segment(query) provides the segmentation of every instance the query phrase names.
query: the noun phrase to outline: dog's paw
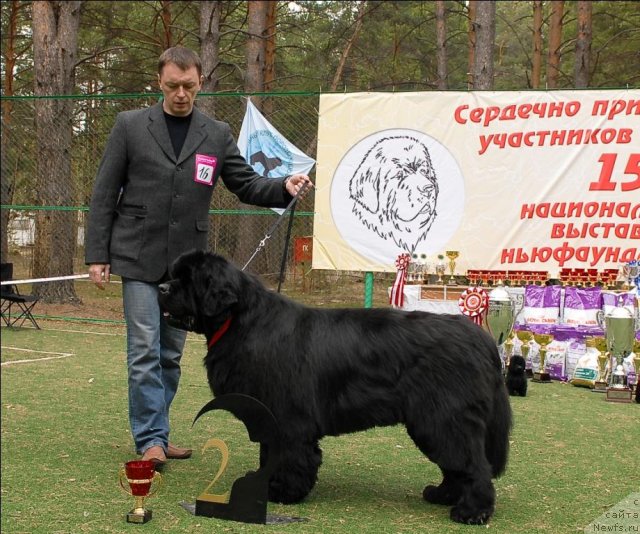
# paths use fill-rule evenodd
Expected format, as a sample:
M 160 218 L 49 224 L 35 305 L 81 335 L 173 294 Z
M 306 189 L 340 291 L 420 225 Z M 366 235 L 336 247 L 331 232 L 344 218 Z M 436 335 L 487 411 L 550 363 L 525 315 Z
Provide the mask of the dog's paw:
M 433 504 L 448 505 L 456 504 L 460 498 L 460 494 L 458 491 L 454 492 L 442 486 L 427 485 L 423 491 L 423 498 L 424 500 Z
M 488 522 L 493 512 L 493 509 L 486 510 L 472 511 L 463 509 L 461 506 L 454 506 L 451 510 L 450 517 L 453 521 L 464 524 L 475 525 L 482 525 Z

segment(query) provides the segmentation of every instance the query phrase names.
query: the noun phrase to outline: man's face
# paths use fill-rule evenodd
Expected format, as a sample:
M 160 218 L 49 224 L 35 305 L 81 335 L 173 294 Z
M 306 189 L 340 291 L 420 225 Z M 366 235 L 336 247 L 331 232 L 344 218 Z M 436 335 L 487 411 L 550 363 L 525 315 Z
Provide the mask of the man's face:
M 201 86 L 201 79 L 195 66 L 185 70 L 172 63 L 168 63 L 163 67 L 162 71 L 158 76 L 158 81 L 164 96 L 163 104 L 163 108 L 166 113 L 176 116 L 186 116 L 190 114 L 193 108 L 196 96 Z

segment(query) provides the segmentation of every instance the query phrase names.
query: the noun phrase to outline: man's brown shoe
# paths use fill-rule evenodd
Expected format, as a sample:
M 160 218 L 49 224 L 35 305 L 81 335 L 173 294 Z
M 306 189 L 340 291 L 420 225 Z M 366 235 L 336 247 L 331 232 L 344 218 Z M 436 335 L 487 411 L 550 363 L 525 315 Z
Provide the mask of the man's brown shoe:
M 178 447 L 169 443 L 168 445 L 166 457 L 170 459 L 186 459 L 191 457 L 192 453 L 192 449 Z
M 152 446 L 145 450 L 143 455 L 142 460 L 152 461 L 155 465 L 157 469 L 161 468 L 167 462 L 167 457 L 162 446 L 157 446 Z

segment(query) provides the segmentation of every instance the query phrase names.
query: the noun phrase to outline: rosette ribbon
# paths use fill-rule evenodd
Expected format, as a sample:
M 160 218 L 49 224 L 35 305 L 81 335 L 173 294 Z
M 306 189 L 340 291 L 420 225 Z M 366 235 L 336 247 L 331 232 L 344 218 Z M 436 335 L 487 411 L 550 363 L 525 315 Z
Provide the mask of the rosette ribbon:
M 396 278 L 392 287 L 390 295 L 390 304 L 394 307 L 402 307 L 404 303 L 404 287 L 406 283 L 407 270 L 411 260 L 411 255 L 407 253 L 403 253 L 398 256 L 395 262 L 397 273 Z
M 458 305 L 461 313 L 469 317 L 475 323 L 480 326 L 481 326 L 484 314 L 488 308 L 489 298 L 488 294 L 484 289 L 477 287 L 470 287 L 461 294 L 458 301 Z

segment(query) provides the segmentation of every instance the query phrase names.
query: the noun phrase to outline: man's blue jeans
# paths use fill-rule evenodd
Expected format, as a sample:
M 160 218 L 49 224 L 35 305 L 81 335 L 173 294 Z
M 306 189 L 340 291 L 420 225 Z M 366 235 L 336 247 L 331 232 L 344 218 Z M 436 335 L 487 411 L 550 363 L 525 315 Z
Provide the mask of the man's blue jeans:
M 137 452 L 142 453 L 151 446 L 160 445 L 167 451 L 169 435 L 169 409 L 177 390 L 180 376 L 180 361 L 186 338 L 187 332 L 168 325 L 162 316 L 158 302 L 158 284 L 144 282 L 123 278 L 123 299 L 125 318 L 127 326 L 127 350 L 129 413 L 131 430 Z

